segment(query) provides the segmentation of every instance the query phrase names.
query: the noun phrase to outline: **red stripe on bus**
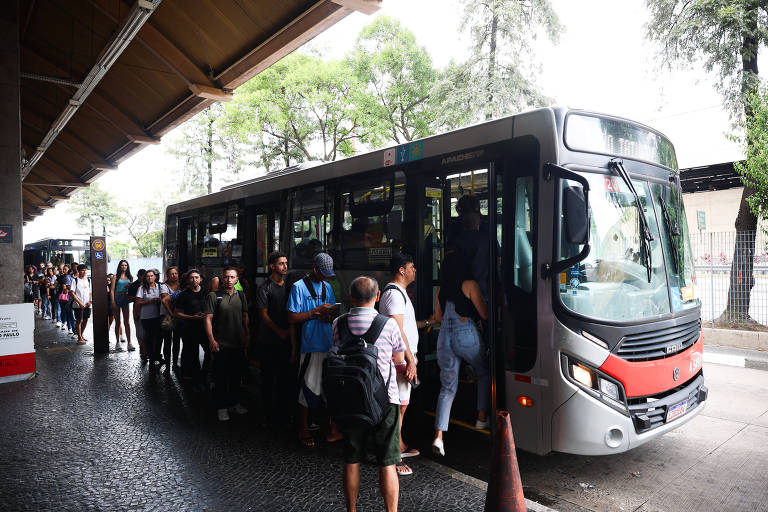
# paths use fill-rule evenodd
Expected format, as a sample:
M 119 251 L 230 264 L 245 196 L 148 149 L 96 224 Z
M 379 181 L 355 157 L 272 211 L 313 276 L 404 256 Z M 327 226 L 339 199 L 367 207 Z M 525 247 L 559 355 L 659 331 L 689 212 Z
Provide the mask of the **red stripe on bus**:
M 35 372 L 36 364 L 34 351 L 31 353 L 10 355 L 4 356 L 0 356 L 0 377 L 31 373 Z
M 672 357 L 650 361 L 631 362 L 611 354 L 599 369 L 620 381 L 624 386 L 627 397 L 639 397 L 657 394 L 675 387 L 685 382 L 698 373 L 701 368 L 703 359 L 703 350 L 702 333 L 694 345 L 685 351 Z M 679 370 L 678 379 L 674 380 L 675 368 Z
M 516 382 L 517 381 L 526 383 L 530 383 L 533 381 L 532 380 L 531 376 L 522 375 L 518 374 L 514 374 L 514 378 Z

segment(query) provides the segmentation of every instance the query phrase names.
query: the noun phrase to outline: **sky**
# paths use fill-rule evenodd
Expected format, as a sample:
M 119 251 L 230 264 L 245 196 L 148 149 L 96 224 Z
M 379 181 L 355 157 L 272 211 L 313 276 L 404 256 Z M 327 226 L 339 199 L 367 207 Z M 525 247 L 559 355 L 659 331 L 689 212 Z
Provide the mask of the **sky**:
M 664 70 L 658 68 L 655 48 L 644 39 L 644 25 L 649 17 L 644 0 L 550 0 L 565 29 L 557 45 L 539 37 L 537 48 L 541 69 L 537 81 L 544 94 L 555 99 L 556 104 L 597 111 L 629 118 L 649 125 L 667 135 L 675 146 L 680 168 L 733 161 L 743 158 L 742 150 L 726 137 L 731 131 L 728 117 L 721 107 L 722 100 L 714 88 L 714 76 L 708 76 L 701 68 Z M 384 0 L 380 12 L 398 19 L 416 35 L 418 43 L 427 49 L 437 67 L 442 68 L 452 60 L 461 61 L 469 47 L 468 35 L 459 31 L 461 9 L 458 0 Z M 177 165 L 167 153 L 168 143 L 178 136 L 178 129 L 163 137 L 163 144 L 149 146 L 97 180 L 100 185 L 114 194 L 118 191 L 120 205 L 162 194 L 172 176 L 171 171 Z M 359 31 L 376 17 L 353 13 L 308 43 L 326 58 L 341 57 L 352 46 Z M 67 212 L 67 202 L 62 202 L 24 227 L 24 243 L 50 236 L 67 236 L 85 232 Z

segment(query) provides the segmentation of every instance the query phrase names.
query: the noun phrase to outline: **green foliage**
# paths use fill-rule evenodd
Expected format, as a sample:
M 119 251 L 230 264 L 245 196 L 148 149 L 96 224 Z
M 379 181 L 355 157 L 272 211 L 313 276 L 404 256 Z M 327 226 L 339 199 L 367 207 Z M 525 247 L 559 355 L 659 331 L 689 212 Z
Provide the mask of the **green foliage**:
M 90 235 L 94 236 L 99 235 L 105 236 L 113 234 L 124 222 L 120 209 L 115 204 L 115 198 L 109 193 L 101 189 L 97 183 L 93 183 L 80 190 L 73 195 L 69 204 L 68 211 L 77 215 L 79 225 L 89 230 Z
M 242 170 L 245 163 L 243 148 L 231 134 L 221 126 L 221 120 L 224 115 L 224 105 L 215 102 L 183 125 L 181 138 L 173 143 L 168 152 L 182 162 L 180 188 L 194 196 L 213 193 L 214 176 L 223 176 L 225 181 L 230 181 L 227 176 L 237 176 Z
M 472 55 L 466 62 L 452 63 L 446 71 L 438 95 L 440 101 L 443 124 L 452 127 L 461 126 L 484 119 L 492 119 L 530 107 L 539 106 L 552 101 L 540 93 L 534 81 L 538 68 L 535 57 L 534 42 L 540 32 L 556 43 L 562 28 L 549 0 L 487 0 L 483 2 L 464 0 L 464 17 L 460 25 L 470 32 L 472 43 Z
M 703 62 L 707 72 L 716 72 L 718 77 L 717 87 L 723 96 L 725 104 L 738 120 L 744 115 L 746 97 L 755 92 L 759 82 L 757 75 L 757 52 L 759 47 L 768 41 L 768 13 L 764 2 L 757 0 L 646 0 L 651 16 L 646 26 L 646 33 L 649 40 L 659 43 L 661 62 L 670 67 L 681 62 L 688 63 Z M 754 60 L 753 67 L 749 61 Z
M 126 220 L 126 230 L 135 245 L 136 251 L 143 257 L 160 256 L 162 243 L 164 220 L 165 205 L 157 202 L 149 201 L 145 201 L 139 205 L 132 207 L 125 212 Z
M 360 109 L 366 114 L 365 121 L 370 140 L 377 146 L 386 141 L 393 141 L 398 144 L 431 135 L 435 132 L 436 112 L 435 104 L 430 101 L 439 76 L 426 49 L 417 45 L 415 35 L 396 20 L 386 16 L 379 16 L 358 35 L 356 44 L 348 59 L 361 83 L 368 88 L 369 95 L 359 95 Z
M 751 211 L 759 218 L 768 218 L 768 88 L 762 86 L 758 92 L 747 96 L 748 107 L 752 115 L 746 119 L 744 143 L 746 150 L 746 160 L 734 163 L 734 168 L 741 176 L 746 186 L 752 188 L 753 192 L 748 201 Z

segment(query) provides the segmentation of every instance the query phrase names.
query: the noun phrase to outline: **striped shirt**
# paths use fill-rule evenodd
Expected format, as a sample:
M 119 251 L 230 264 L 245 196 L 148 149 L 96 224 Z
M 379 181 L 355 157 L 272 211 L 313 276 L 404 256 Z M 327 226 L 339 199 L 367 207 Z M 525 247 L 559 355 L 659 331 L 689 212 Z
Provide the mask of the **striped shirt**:
M 385 382 L 389 379 L 388 395 L 390 403 L 400 405 L 400 400 L 395 369 L 392 359 L 392 354 L 405 352 L 405 346 L 398 325 L 394 319 L 389 318 L 375 344 L 378 352 L 378 368 Z M 372 308 L 352 308 L 349 313 L 348 324 L 350 332 L 355 335 L 362 335 L 369 329 L 372 322 L 378 312 Z M 338 346 L 341 342 L 337 326 L 337 319 L 333 324 L 333 344 Z

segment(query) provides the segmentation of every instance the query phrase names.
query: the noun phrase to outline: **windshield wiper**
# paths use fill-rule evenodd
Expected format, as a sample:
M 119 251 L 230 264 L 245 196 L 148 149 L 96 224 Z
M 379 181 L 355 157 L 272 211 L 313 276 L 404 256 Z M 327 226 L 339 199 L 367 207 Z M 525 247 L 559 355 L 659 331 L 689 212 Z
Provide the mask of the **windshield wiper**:
M 638 211 L 638 215 L 641 233 L 640 239 L 642 255 L 641 255 L 647 270 L 647 277 L 649 284 L 652 279 L 652 262 L 650 244 L 654 239 L 647 221 L 641 201 L 637 192 L 621 160 L 611 160 L 609 163 L 609 169 L 613 169 L 620 176 L 627 186 L 634 198 L 636 207 Z
M 680 273 L 680 257 L 677 242 L 677 238 L 680 234 L 676 226 L 673 225 L 671 220 L 666 202 L 663 197 L 664 191 L 662 190 L 659 196 L 659 200 L 666 228 L 669 234 L 669 242 L 672 253 L 672 258 L 674 262 L 675 273 L 679 275 Z

